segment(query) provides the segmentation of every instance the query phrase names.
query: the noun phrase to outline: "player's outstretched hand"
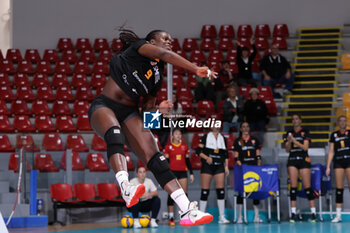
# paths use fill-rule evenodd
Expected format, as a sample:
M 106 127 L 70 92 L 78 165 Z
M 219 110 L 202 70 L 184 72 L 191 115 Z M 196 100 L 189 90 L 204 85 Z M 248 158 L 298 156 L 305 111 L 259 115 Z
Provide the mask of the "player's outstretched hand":
M 170 110 L 172 109 L 173 105 L 170 101 L 171 100 L 166 100 L 162 101 L 159 105 L 159 111 L 163 114 L 169 114 Z
M 210 78 L 208 79 L 211 80 L 211 78 L 215 78 L 216 79 L 218 74 L 217 72 L 211 71 L 208 67 L 204 66 L 205 67 L 198 67 L 196 73 L 197 76 L 205 78 L 204 77 Z

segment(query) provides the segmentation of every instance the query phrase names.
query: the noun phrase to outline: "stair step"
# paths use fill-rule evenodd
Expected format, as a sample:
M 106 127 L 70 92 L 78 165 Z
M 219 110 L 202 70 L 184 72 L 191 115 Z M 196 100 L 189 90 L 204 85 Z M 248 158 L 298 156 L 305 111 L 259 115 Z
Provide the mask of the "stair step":
M 334 74 L 296 74 L 295 77 L 300 78 L 307 78 L 312 77 L 316 78 L 323 77 L 330 77 L 335 78 L 333 77 L 338 77 L 341 75 L 337 73 Z
M 317 32 L 313 31 L 315 32 L 304 33 L 304 32 L 296 34 L 301 37 L 308 36 L 325 36 L 325 37 L 337 35 L 342 35 L 342 33 L 338 31 L 339 32 Z
M 342 63 L 338 62 L 316 62 L 318 63 L 312 62 L 314 63 L 293 63 L 290 65 L 295 66 L 318 66 L 333 65 L 339 65 Z
M 287 95 L 286 98 L 316 98 L 331 97 L 338 97 L 338 95 L 336 94 L 327 94 L 311 95 L 297 95 L 291 94 L 293 95 Z
M 297 62 L 299 64 L 319 63 L 338 63 L 339 61 L 338 57 L 333 58 L 325 57 L 321 57 L 317 58 L 313 57 L 307 58 L 309 57 L 294 57 L 295 62 Z
M 306 35 L 308 34 L 300 35 L 299 34 L 299 38 L 302 39 L 337 39 L 341 38 L 341 34 L 336 33 L 327 35 L 322 35 L 324 33 L 317 35 L 318 34 L 312 35 L 313 34 Z
M 332 131 L 309 131 L 310 134 L 316 134 L 314 135 L 319 134 L 323 135 L 321 134 L 327 134 L 328 135 L 332 133 Z M 287 132 L 281 131 L 277 132 L 278 135 L 283 135 Z M 304 119 L 304 116 L 303 117 Z
M 340 82 L 338 81 L 298 81 L 294 82 L 294 84 L 337 84 Z
M 336 85 L 332 83 L 321 83 L 319 84 L 294 84 L 293 88 L 311 88 L 315 89 L 326 88 L 332 88 Z
M 340 49 L 341 45 L 339 44 L 331 46 L 327 45 L 328 44 L 325 44 L 321 45 L 314 45 L 307 47 L 304 45 L 303 46 L 305 47 L 295 47 L 299 50 L 296 51 L 313 51 L 317 50 L 321 51 L 326 50 L 336 50 Z
M 284 102 L 281 104 L 286 105 L 329 105 L 336 104 L 339 102 L 335 101 L 327 101 L 323 102 Z
M 302 112 L 313 111 L 334 111 L 337 109 L 335 108 L 318 108 L 314 109 L 306 108 L 287 108 L 282 110 L 285 112 L 293 112 L 298 111 Z M 320 112 L 319 114 L 321 114 Z
M 295 68 L 293 69 L 301 69 L 299 70 L 304 69 L 331 69 L 338 68 L 339 66 L 339 64 L 317 64 L 319 65 L 313 64 L 303 63 L 299 63 L 297 64 L 293 64 L 291 65 Z
M 310 33 L 319 32 L 339 32 L 345 28 L 341 26 L 340 27 L 338 26 L 336 27 L 328 27 L 306 28 L 298 28 L 297 31 L 300 32 L 306 33 L 307 32 L 312 32 Z
M 334 91 L 340 89 L 338 88 L 316 88 L 318 89 L 312 88 L 296 88 L 291 90 L 294 92 L 295 91 Z
M 305 48 L 320 47 L 331 47 L 342 46 L 342 44 L 340 43 L 330 43 L 328 44 L 322 44 L 316 45 L 318 44 L 311 44 L 307 45 L 299 44 L 295 46 L 298 48 Z

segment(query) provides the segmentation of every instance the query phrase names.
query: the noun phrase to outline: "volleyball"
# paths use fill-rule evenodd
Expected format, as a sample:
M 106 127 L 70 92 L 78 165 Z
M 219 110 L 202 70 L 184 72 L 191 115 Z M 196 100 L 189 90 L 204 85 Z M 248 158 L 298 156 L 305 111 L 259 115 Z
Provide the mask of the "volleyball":
M 121 220 L 121 224 L 124 228 L 128 228 L 132 227 L 134 222 L 133 218 L 129 215 L 124 215 L 122 219 Z
M 141 226 L 144 227 L 144 228 L 149 226 L 150 220 L 151 219 L 150 216 L 146 215 L 141 215 L 140 219 L 139 220 Z
M 248 172 L 243 175 L 244 182 L 244 191 L 247 192 L 254 192 L 258 191 L 261 187 L 262 186 L 262 182 L 260 177 L 257 173 L 253 172 Z

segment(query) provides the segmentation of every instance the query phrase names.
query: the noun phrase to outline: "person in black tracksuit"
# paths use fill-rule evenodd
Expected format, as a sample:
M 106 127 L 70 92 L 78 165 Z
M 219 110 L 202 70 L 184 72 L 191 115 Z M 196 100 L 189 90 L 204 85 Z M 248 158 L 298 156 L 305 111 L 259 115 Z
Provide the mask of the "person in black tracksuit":
M 252 73 L 252 63 L 254 60 L 257 53 L 257 50 L 254 44 L 254 40 L 252 38 L 250 41 L 252 45 L 253 51 L 249 56 L 249 48 L 247 47 L 242 47 L 239 41 L 237 41 L 237 55 L 238 75 L 238 85 L 241 86 L 245 86 L 249 84 L 253 86 L 257 86 L 256 82 L 253 78 Z

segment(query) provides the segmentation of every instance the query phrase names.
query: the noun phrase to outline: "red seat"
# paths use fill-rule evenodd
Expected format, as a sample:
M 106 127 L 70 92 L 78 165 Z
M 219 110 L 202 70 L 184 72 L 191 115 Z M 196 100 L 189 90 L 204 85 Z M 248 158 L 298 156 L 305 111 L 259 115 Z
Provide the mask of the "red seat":
M 13 64 L 12 61 L 6 59 L 4 60 L 0 60 L 0 73 L 13 74 L 16 72 Z
M 95 97 L 101 94 L 103 90 L 103 87 L 98 87 L 97 89 L 96 87 Z
M 45 115 L 39 116 L 39 115 L 35 117 L 35 128 L 36 128 L 38 132 L 52 132 L 56 131 L 56 128 L 54 126 L 50 116 Z
M 270 86 L 259 86 L 258 88 L 260 92 L 260 94 L 262 94 L 268 97 L 274 98 L 273 97 L 273 93 Z
M 77 119 L 77 130 L 80 131 L 92 131 L 92 129 L 90 125 L 89 118 L 87 114 L 81 114 L 83 115 L 79 115 Z
M 82 50 L 81 53 L 80 57 L 80 61 L 83 61 L 87 63 L 94 63 L 96 61 L 96 57 L 93 50 L 92 50 L 84 49 L 86 50 Z
M 118 53 L 120 53 L 122 51 L 123 47 L 123 45 L 121 41 L 119 40 L 121 39 L 115 38 L 112 40 L 111 48 L 113 48 L 111 49 Z
M 167 100 L 167 88 L 161 88 L 157 95 L 157 99 L 156 101 L 158 104 L 165 100 Z
M 7 135 L 0 135 L 0 152 L 15 152 L 15 148 L 11 145 L 10 141 Z
M 190 74 L 189 72 L 187 80 L 187 88 L 195 89 L 197 85 L 196 76 L 195 74 Z
M 97 185 L 97 191 L 99 196 L 104 199 L 109 201 L 120 202 L 124 202 L 123 198 L 122 198 L 120 190 L 116 183 L 100 183 L 98 184 Z
M 198 102 L 197 109 L 197 114 L 202 117 L 203 117 L 208 113 L 210 113 L 215 112 L 215 108 L 213 102 L 209 100 L 202 100 Z
M 18 153 L 12 153 L 10 156 L 8 169 L 11 170 L 13 170 L 16 174 L 19 170 L 19 165 L 18 167 L 19 161 L 19 157 Z M 28 173 L 31 169 L 30 165 L 29 164 L 27 160 L 26 166 L 26 170 Z M 25 170 L 22 168 L 23 169 L 22 172 Z
M 8 118 L 8 116 L 4 115 L 0 115 L 0 132 L 5 133 L 9 133 L 14 132 L 14 126 L 13 128 Z
M 16 95 L 17 99 L 28 101 L 33 101 L 35 98 L 33 94 L 32 89 L 30 87 L 22 86 L 20 87 L 18 87 L 16 92 L 17 96 Z
M 287 50 L 288 48 L 287 42 L 285 38 L 286 37 L 274 37 L 273 40 L 272 44 L 274 45 L 278 45 L 276 46 L 281 50 Z
M 181 47 L 178 39 L 176 38 L 172 38 L 172 44 L 171 42 L 172 50 L 172 51 L 176 51 L 181 50 Z
M 185 70 L 181 67 L 175 66 L 173 66 L 173 74 L 181 75 L 185 74 Z
M 273 33 L 273 37 L 289 37 L 289 30 L 287 25 L 285 24 L 277 24 L 274 26 Z
M 56 98 L 57 100 L 61 100 L 70 102 L 75 100 L 75 99 L 70 88 L 66 86 L 61 86 L 57 88 L 56 93 Z
M 218 49 L 225 51 L 232 49 L 234 49 L 234 45 L 231 38 L 220 38 L 219 40 Z
M 251 38 L 253 35 L 253 31 L 251 25 L 247 24 L 243 24 L 245 25 L 239 25 L 239 26 L 237 34 L 238 37 Z
M 186 100 L 192 102 L 193 102 L 193 96 L 191 90 L 188 88 L 181 88 L 177 90 L 176 94 L 179 101 L 182 100 Z
M 73 86 L 71 87 L 77 88 L 81 86 L 89 86 L 88 80 L 86 74 L 76 73 L 73 76 L 71 85 Z M 67 81 L 68 83 L 68 80 Z
M 0 49 L 0 60 L 3 60 L 4 58 L 3 54 L 2 53 Z
M 128 152 L 125 152 L 125 155 L 127 163 L 127 170 L 130 171 L 134 171 L 135 169 L 135 167 Z
M 194 62 L 203 63 L 201 62 L 206 62 L 206 58 L 204 52 L 200 50 L 192 50 L 190 57 L 190 61 Z
M 237 74 L 238 72 L 238 66 L 236 62 L 237 61 L 230 61 L 229 63 L 229 67 L 230 71 L 234 74 Z
M 58 74 L 54 74 L 52 84 L 53 87 L 56 88 L 63 86 L 66 86 L 64 87 L 70 86 L 68 79 L 66 74 L 62 73 L 62 74 L 60 73 Z
M 95 98 L 94 97 L 90 88 L 91 87 L 81 87 L 83 86 L 79 87 L 78 88 L 76 92 L 76 99 L 81 100 L 91 101 Z
M 62 140 L 60 136 L 60 134 L 56 133 L 46 133 L 44 136 L 42 143 L 42 148 L 47 151 L 63 151 L 64 149 Z
M 57 73 L 61 73 L 71 75 L 73 73 L 68 62 L 64 61 L 57 61 L 55 67 L 54 72 Z
M 222 38 L 234 38 L 235 36 L 234 27 L 231 25 L 221 25 L 220 28 L 219 33 L 219 37 Z
M 33 74 L 35 72 L 32 65 L 31 61 L 29 61 L 23 60 L 18 63 L 17 70 L 18 73 L 31 74 Z
M 89 49 L 87 50 L 92 50 L 92 47 L 88 38 L 79 38 L 76 40 L 76 44 L 75 46 L 78 51 L 84 50 Z
M 231 151 L 228 152 L 229 157 L 228 164 L 229 169 L 233 169 L 233 167 L 235 163 L 234 153 Z
M 53 49 L 45 49 L 44 53 L 43 58 L 42 60 L 48 63 L 55 63 L 59 61 L 60 60 L 57 50 Z
M 71 113 L 68 103 L 65 101 L 56 100 L 53 105 L 52 110 L 52 114 L 56 116 L 61 115 L 71 115 Z
M 106 83 L 106 76 L 103 74 L 92 74 L 91 83 L 90 82 L 91 87 L 96 88 L 104 87 Z
M 243 37 L 238 37 L 238 39 L 237 39 L 240 43 L 242 47 L 248 47 L 250 50 L 252 47 L 252 46 L 249 38 Z
M 105 75 L 109 74 L 109 69 L 108 64 L 102 61 L 98 61 L 93 64 L 92 72 L 98 74 L 105 74 Z
M 33 63 L 37 63 L 41 61 L 41 58 L 39 53 L 37 49 L 27 49 L 25 53 L 25 60 L 29 61 Z
M 185 38 L 183 42 L 182 49 L 186 51 L 197 50 L 198 50 L 198 46 L 197 42 L 195 38 Z
M 256 60 L 255 59 L 252 63 L 252 72 L 259 73 L 260 73 L 260 71 L 259 62 Z
M 193 170 L 200 170 L 202 165 L 201 161 L 201 157 L 195 154 L 197 153 L 193 152 L 191 155 L 190 160 L 191 165 Z
M 14 118 L 14 122 L 13 124 L 15 129 L 19 132 L 34 132 L 35 130 L 35 129 L 32 125 L 28 116 L 24 115 L 16 115 Z
M 110 169 L 108 165 L 107 165 L 105 160 L 102 154 L 100 153 L 90 153 L 87 155 L 86 164 L 86 168 L 89 169 L 90 172 L 99 171 L 109 171 Z
M 41 100 L 37 99 L 32 104 L 31 114 L 36 115 L 51 115 L 51 113 L 48 106 L 47 102 L 45 100 Z
M 52 71 L 51 64 L 47 61 L 43 60 L 38 63 L 37 62 L 36 73 L 46 74 L 50 75 L 53 74 L 53 69 Z
M 92 202 L 96 203 L 97 202 L 101 202 L 105 201 L 105 200 L 97 196 L 96 193 L 95 186 L 92 184 L 83 183 L 79 183 L 74 185 L 74 191 L 76 195 L 76 197 L 80 200 L 88 202 Z
M 215 62 L 219 62 L 219 63 L 223 61 L 224 59 L 223 53 L 219 50 L 211 50 L 208 57 L 208 62 L 215 61 Z
M 10 115 L 10 111 L 8 109 L 5 101 L 1 100 L 0 101 L 0 115 Z
M 99 53 L 99 60 L 106 63 L 109 63 L 111 58 L 112 58 L 113 54 L 111 50 L 107 49 L 109 50 L 101 50 Z
M 201 31 L 201 38 L 216 38 L 217 36 L 217 32 L 215 26 L 216 25 L 203 25 Z
M 206 38 L 202 39 L 200 46 L 200 49 L 206 51 L 208 51 L 216 49 L 216 45 L 214 39 L 212 38 Z
M 72 149 L 73 151 L 82 152 L 88 152 L 89 150 L 89 148 L 87 147 L 83 138 L 82 135 L 78 134 L 76 135 L 69 135 L 67 136 L 66 149 Z
M 194 109 L 192 104 L 193 103 L 185 100 L 179 101 L 180 105 L 181 104 L 183 111 L 182 115 L 183 114 L 188 115 L 193 115 L 194 113 Z
M 174 74 L 173 77 L 173 88 L 175 89 L 185 87 L 185 84 L 182 76 L 180 75 Z
M 227 53 L 226 60 L 231 61 L 235 61 L 237 58 L 237 51 L 234 49 L 230 49 L 232 50 L 228 50 Z
M 194 151 L 197 148 L 202 137 L 208 133 L 205 132 L 201 132 L 199 133 L 195 133 L 193 136 L 191 144 L 191 147 Z
M 270 115 L 272 116 L 276 116 L 277 114 L 277 109 L 275 101 L 273 99 L 269 100 L 271 99 L 265 99 L 264 101 L 266 105 Z
M 34 169 L 38 170 L 41 172 L 58 172 L 59 170 L 59 168 L 55 165 L 53 160 L 50 154 L 46 153 L 39 153 L 35 155 L 34 165 Z
M 76 100 L 73 107 L 73 114 L 76 115 L 87 114 L 90 106 L 88 102 L 86 101 L 80 100 Z
M 7 73 L 0 73 L 0 85 L 2 86 L 6 86 L 10 87 L 12 85 Z
M 73 49 L 74 49 L 74 48 L 71 38 L 59 38 L 58 44 L 57 46 L 58 50 L 63 51 L 61 50 Z
M 52 90 L 50 86 L 40 86 L 37 90 L 37 94 L 36 98 L 39 100 L 47 101 L 50 102 L 56 99 L 55 98 L 55 97 Z
M 72 154 L 72 170 L 77 171 L 81 171 L 85 169 L 82 163 L 81 157 L 77 151 L 73 151 Z M 61 159 L 61 168 L 65 170 L 66 170 L 66 152 L 63 152 Z
M 211 70 L 216 72 L 220 72 L 221 68 L 220 62 L 218 61 L 208 61 L 208 66 L 210 69 Z
M 14 63 L 18 63 L 23 60 L 21 53 L 19 49 L 8 49 L 6 55 L 6 60 L 8 60 Z
M 185 51 L 183 50 L 175 50 L 176 53 L 186 59 L 187 59 L 187 56 Z
M 270 28 L 268 24 L 258 24 L 257 26 L 256 24 L 255 33 L 255 37 L 266 37 L 266 38 L 271 36 L 271 33 Z
M 249 99 L 250 97 L 249 93 L 250 89 L 250 87 L 248 86 L 240 86 L 239 89 L 240 89 L 239 92 L 241 96 L 245 96 L 245 99 Z
M 106 38 L 96 38 L 94 41 L 93 48 L 95 51 L 108 50 L 109 50 L 109 46 L 108 42 Z
M 79 200 L 72 200 L 76 197 L 73 194 L 73 190 L 71 185 L 69 184 L 52 184 L 50 187 L 50 192 L 52 200 L 55 201 L 66 203 L 73 203 L 82 202 Z
M 13 88 L 14 87 L 19 87 L 23 86 L 30 87 L 30 82 L 28 78 L 27 74 L 21 73 L 16 73 L 14 76 Z
M 73 64 L 77 62 L 78 61 L 78 57 L 74 49 L 70 50 L 64 50 L 62 53 L 62 61 L 69 62 L 67 63 Z
M 56 118 L 56 127 L 59 131 L 60 132 L 76 132 L 76 128 L 75 127 L 71 116 L 61 115 Z
M 91 75 L 91 71 L 89 67 L 89 64 L 85 61 L 79 60 L 81 61 L 76 62 L 74 66 L 74 73 L 85 74 L 89 75 L 90 73 Z
M 50 86 L 50 83 L 47 75 L 45 74 L 35 73 L 33 78 L 32 85 L 33 88 L 37 88 L 43 86 Z
M 225 99 L 221 100 L 220 100 L 217 106 L 217 113 L 219 114 L 223 114 L 223 103 L 227 100 Z
M 137 167 L 143 167 L 147 170 L 145 171 L 149 171 L 148 167 L 142 162 L 144 161 L 138 160 L 137 165 Z
M 255 40 L 255 45 L 257 49 L 259 49 L 264 50 L 269 48 L 270 47 L 269 45 L 268 38 L 266 37 L 257 37 Z
M 234 143 L 235 139 L 235 136 L 232 134 L 222 134 L 226 140 L 227 151 L 228 150 L 232 150 L 233 148 Z
M 16 148 L 18 149 L 23 148 L 27 151 L 34 152 L 32 151 L 37 152 L 41 150 L 36 146 L 36 144 L 34 142 L 33 137 L 30 135 L 17 135 L 16 138 Z
M 107 146 L 104 140 L 95 133 L 94 134 L 91 145 L 92 149 L 92 150 L 99 151 L 107 151 Z
M 11 114 L 14 115 L 29 115 L 30 113 L 26 102 L 22 100 L 14 100 L 11 105 Z

